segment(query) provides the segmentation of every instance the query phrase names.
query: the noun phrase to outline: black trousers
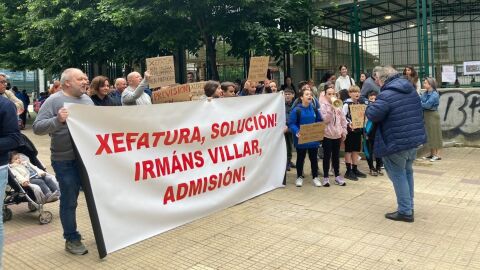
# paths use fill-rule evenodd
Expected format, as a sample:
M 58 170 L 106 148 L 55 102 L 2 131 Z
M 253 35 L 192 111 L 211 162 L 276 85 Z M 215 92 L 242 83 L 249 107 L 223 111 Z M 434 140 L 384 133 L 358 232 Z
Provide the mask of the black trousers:
M 297 177 L 303 176 L 303 167 L 304 165 L 307 152 L 308 152 L 309 159 L 311 164 L 312 174 L 312 178 L 318 177 L 318 156 L 317 158 L 318 149 L 316 146 L 315 148 L 301 149 L 297 148 L 297 158 L 296 165 L 297 173 Z
M 284 134 L 286 142 L 287 150 L 287 162 L 291 162 L 292 158 L 292 154 L 293 142 L 292 132 L 288 131 L 285 133 Z
M 370 150 L 370 157 L 366 159 L 369 166 L 369 169 L 373 170 L 374 169 L 378 170 L 383 166 L 383 162 L 381 158 L 375 158 L 376 164 L 376 168 L 373 164 L 373 152 L 374 140 L 368 140 L 367 143 Z
M 335 176 L 339 176 L 339 155 L 340 149 L 341 139 L 334 139 L 324 138 L 323 142 L 322 144 L 324 153 L 323 164 L 323 176 L 326 178 L 330 177 L 329 176 L 330 164 L 330 159 L 332 162 L 332 164 L 334 171 Z

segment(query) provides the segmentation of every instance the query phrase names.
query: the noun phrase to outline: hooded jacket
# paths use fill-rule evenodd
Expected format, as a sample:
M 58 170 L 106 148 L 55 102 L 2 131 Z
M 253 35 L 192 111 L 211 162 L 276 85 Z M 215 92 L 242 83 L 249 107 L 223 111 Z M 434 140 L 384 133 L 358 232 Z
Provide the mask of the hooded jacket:
M 326 125 L 324 132 L 324 137 L 331 139 L 338 139 L 342 137 L 347 135 L 347 122 L 344 114 L 341 109 L 335 108 L 332 105 L 326 97 L 322 96 L 320 99 L 320 109 L 322 118 Z
M 426 138 L 424 126 L 423 113 L 420 98 L 417 93 L 411 82 L 399 75 L 396 75 L 386 80 L 375 102 L 369 104 L 366 110 L 366 117 L 378 125 L 375 137 L 374 153 L 378 157 L 384 157 L 398 152 L 415 148 L 426 142 Z
M 295 147 L 301 149 L 318 148 L 320 144 L 319 142 L 311 142 L 302 144 L 298 144 L 298 138 L 296 135 L 300 130 L 300 125 L 311 124 L 317 122 L 321 122 L 322 118 L 319 112 L 316 113 L 314 107 L 311 102 L 307 107 L 303 107 L 302 103 L 298 103 L 292 110 L 290 114 L 288 125 L 293 134 L 294 142 Z M 297 110 L 300 110 L 300 119 L 297 119 Z

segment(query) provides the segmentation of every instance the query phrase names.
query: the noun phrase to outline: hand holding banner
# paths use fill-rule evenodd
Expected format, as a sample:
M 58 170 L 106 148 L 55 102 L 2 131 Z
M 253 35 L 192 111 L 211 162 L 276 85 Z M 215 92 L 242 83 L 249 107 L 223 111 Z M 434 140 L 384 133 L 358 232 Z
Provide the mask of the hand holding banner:
M 68 126 L 87 173 L 85 193 L 99 253 L 103 257 L 112 252 L 254 197 L 281 186 L 285 171 L 286 149 L 283 131 L 285 120 L 284 96 L 275 94 L 226 99 L 214 99 L 209 102 L 189 102 L 151 106 L 135 106 L 107 107 L 72 104 L 69 108 Z M 111 121 L 119 115 L 126 115 L 119 121 Z M 188 89 L 188 84 L 179 86 Z
M 325 124 L 322 122 L 317 122 L 317 123 L 301 125 L 300 127 L 299 136 L 300 134 L 298 143 L 301 144 L 312 142 L 320 141 L 324 139 L 324 134 Z

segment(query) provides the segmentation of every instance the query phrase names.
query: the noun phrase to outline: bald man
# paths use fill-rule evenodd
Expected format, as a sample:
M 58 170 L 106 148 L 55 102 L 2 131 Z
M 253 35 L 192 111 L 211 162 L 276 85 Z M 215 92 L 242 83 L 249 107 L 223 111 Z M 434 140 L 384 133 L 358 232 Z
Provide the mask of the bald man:
M 148 69 L 144 74 L 145 78 L 143 80 L 141 74 L 137 72 L 132 72 L 127 76 L 128 86 L 123 92 L 121 97 L 122 105 L 147 105 L 152 104 L 151 99 L 149 95 L 144 92 L 148 87 L 148 82 L 150 75 Z
M 110 93 L 110 97 L 112 98 L 114 106 L 120 106 L 122 105 L 121 98 L 123 92 L 127 87 L 127 81 L 123 78 L 117 78 L 115 81 L 115 90 Z
M 68 127 L 66 123 L 68 116 L 68 110 L 64 107 L 64 103 L 74 103 L 79 104 L 94 105 L 90 97 L 85 94 L 85 90 L 89 80 L 81 70 L 74 68 L 69 68 L 62 73 L 60 81 L 62 90 L 57 92 L 49 97 L 41 107 L 37 116 L 33 124 L 33 130 L 36 135 L 44 135 L 49 134 L 51 138 L 51 163 L 59 183 L 61 195 L 60 198 L 60 217 L 63 230 L 63 237 L 66 239 L 65 246 L 66 251 L 76 255 L 83 255 L 89 252 L 81 241 L 81 234 L 77 231 L 76 216 L 77 201 L 81 184 L 79 172 L 79 164 L 75 155 Z

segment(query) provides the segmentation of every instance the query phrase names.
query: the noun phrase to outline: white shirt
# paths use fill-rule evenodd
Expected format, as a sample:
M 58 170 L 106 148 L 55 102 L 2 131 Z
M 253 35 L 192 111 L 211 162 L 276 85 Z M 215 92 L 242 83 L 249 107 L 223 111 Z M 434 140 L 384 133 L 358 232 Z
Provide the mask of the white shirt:
M 352 79 L 347 75 L 345 77 L 343 76 L 338 77 L 335 83 L 335 90 L 337 93 L 341 90 L 345 89 L 349 90 L 350 86 L 355 85 L 355 81 Z

